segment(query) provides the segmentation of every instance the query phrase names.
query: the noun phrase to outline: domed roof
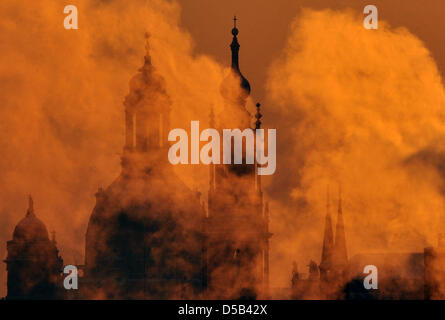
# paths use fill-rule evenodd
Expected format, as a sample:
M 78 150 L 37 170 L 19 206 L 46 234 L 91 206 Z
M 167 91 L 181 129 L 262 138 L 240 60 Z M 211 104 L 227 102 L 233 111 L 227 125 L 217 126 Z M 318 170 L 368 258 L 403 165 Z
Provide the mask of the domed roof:
M 135 106 L 142 101 L 147 100 L 152 101 L 158 98 L 168 98 L 167 93 L 165 79 L 158 73 L 151 60 L 148 36 L 147 36 L 146 53 L 144 60 L 144 65 L 139 69 L 137 74 L 131 78 L 129 85 L 130 92 L 125 98 L 124 104 L 127 106 Z M 158 104 L 155 100 L 150 106 L 156 106 Z M 158 95 L 154 95 L 153 92 L 161 93 Z
M 14 230 L 13 235 L 14 240 L 30 241 L 41 240 L 49 240 L 47 229 L 44 223 L 39 219 L 35 216 L 33 206 L 33 201 L 31 197 L 29 199 L 29 207 L 26 215 L 17 225 Z

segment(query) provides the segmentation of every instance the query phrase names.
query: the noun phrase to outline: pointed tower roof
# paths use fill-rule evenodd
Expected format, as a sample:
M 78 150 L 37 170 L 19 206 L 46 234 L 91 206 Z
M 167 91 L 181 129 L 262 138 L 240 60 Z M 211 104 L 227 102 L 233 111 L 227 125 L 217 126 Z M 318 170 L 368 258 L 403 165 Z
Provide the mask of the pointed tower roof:
M 236 25 L 237 18 L 234 15 L 234 27 L 232 30 L 233 39 L 231 45 L 230 44 L 232 55 L 232 62 L 231 67 L 234 72 L 241 78 L 241 87 L 248 93 L 246 94 L 250 94 L 251 89 L 250 85 L 248 81 L 242 74 L 239 67 L 239 50 L 240 46 L 238 42 L 237 36 L 239 33 L 239 31 Z
M 342 209 L 342 201 L 341 186 L 339 186 L 338 214 L 337 221 L 335 239 L 334 250 L 334 254 L 335 264 L 340 265 L 344 265 L 348 262 L 345 232 Z
M 322 254 L 320 266 L 320 269 L 327 270 L 331 267 L 332 263 L 334 243 L 333 229 L 332 225 L 332 221 L 330 213 L 330 202 L 329 187 L 327 187 L 327 196 L 326 209 L 325 228 L 323 242 Z

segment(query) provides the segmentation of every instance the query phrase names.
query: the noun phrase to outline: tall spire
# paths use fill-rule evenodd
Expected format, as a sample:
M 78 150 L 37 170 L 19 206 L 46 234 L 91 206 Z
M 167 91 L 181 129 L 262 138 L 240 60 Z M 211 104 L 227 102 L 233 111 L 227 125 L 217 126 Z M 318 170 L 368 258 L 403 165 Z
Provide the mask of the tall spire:
M 231 67 L 234 72 L 238 74 L 241 78 L 241 86 L 249 95 L 251 90 L 250 85 L 248 81 L 241 73 L 239 65 L 239 53 L 240 45 L 238 42 L 237 34 L 238 36 L 239 32 L 239 31 L 237 27 L 237 23 L 238 19 L 234 15 L 234 27 L 231 32 L 232 32 L 233 37 L 231 45 L 230 44 L 232 55 L 232 62 Z
M 35 215 L 34 212 L 33 200 L 31 195 L 29 195 L 29 204 L 27 212 L 27 216 L 28 216 L 32 215 L 31 216 Z
M 237 29 L 236 24 L 237 19 L 235 15 L 234 17 L 234 27 L 232 30 L 233 39 L 231 44 L 232 58 L 232 69 L 239 71 L 239 50 L 240 46 L 238 42 L 237 35 L 239 34 L 239 30 Z
M 334 249 L 335 257 L 335 263 L 339 265 L 345 265 L 348 260 L 347 255 L 347 251 L 344 224 L 342 210 L 342 195 L 341 184 L 339 187 L 338 211 L 338 215 L 336 229 Z
M 332 266 L 333 251 L 334 245 L 334 241 L 332 223 L 330 212 L 330 203 L 329 186 L 327 186 L 327 193 L 326 210 L 325 227 L 323 243 L 321 263 L 320 264 L 320 270 L 322 274 L 326 273 Z

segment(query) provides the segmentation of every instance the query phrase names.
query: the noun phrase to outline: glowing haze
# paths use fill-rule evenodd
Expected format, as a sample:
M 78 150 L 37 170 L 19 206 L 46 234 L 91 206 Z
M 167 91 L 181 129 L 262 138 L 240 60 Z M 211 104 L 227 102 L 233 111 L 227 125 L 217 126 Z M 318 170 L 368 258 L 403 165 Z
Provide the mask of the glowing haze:
M 329 183 L 333 196 L 340 181 L 343 188 L 346 235 L 350 255 L 371 251 L 421 251 L 425 245 L 436 245 L 437 234 L 444 228 L 443 180 L 445 92 L 436 64 L 425 45 L 407 29 L 394 29 L 380 19 L 378 31 L 364 30 L 361 12 L 347 10 L 325 11 L 303 10 L 290 25 L 286 47 L 270 67 L 267 79 L 261 79 L 266 86 L 268 105 L 265 115 L 270 126 L 278 129 L 277 173 L 267 180 L 266 190 L 271 198 L 271 230 L 274 234 L 271 245 L 271 286 L 288 286 L 292 260 L 297 260 L 302 272 L 309 259 L 320 260 L 326 187 Z M 27 193 L 33 193 L 36 213 L 46 224 L 49 230 L 56 229 L 58 246 L 66 263 L 83 263 L 85 229 L 94 203 L 94 194 L 99 186 L 106 186 L 118 175 L 120 156 L 124 141 L 123 100 L 128 91 L 128 82 L 142 64 L 145 51 L 145 32 L 150 32 L 150 47 L 153 64 L 164 77 L 173 103 L 171 117 L 173 127 L 187 128 L 191 120 L 200 120 L 206 128 L 211 105 L 226 126 L 235 128 L 249 120 L 243 110 L 223 110 L 219 86 L 227 74 L 227 67 L 209 56 L 195 54 L 193 37 L 180 26 L 181 7 L 174 1 L 72 0 L 79 9 L 79 31 L 63 30 L 63 7 L 52 0 L 22 3 L 7 0 L 1 2 L 0 67 L 2 106 L 0 110 L 0 218 L 0 256 L 5 258 L 5 242 L 10 240 L 14 226 L 25 214 Z M 178 169 L 179 176 L 193 189 L 207 192 L 207 169 L 190 166 Z M 0 297 L 5 294 L 5 269 L 3 265 L 0 270 Z M 247 51 L 241 46 L 241 69 L 252 62 L 243 58 Z
M 437 235 L 444 229 L 443 172 L 445 127 L 444 122 L 445 92 L 435 63 L 421 41 L 404 28 L 393 29 L 380 20 L 379 30 L 375 32 L 366 30 L 360 25 L 363 16 L 351 11 L 316 11 L 306 10 L 293 22 L 289 39 L 283 54 L 271 68 L 267 86 L 277 111 L 284 120 L 281 135 L 289 137 L 281 146 L 283 151 L 278 153 L 288 159 L 285 165 L 278 166 L 283 176 L 290 172 L 297 172 L 299 179 L 295 181 L 290 195 L 301 205 L 298 209 L 282 208 L 283 212 L 275 221 L 278 225 L 275 230 L 285 230 L 290 221 L 299 225 L 279 246 L 285 252 L 284 256 L 304 257 L 303 261 L 319 259 L 326 202 L 326 189 L 329 183 L 334 196 L 334 210 L 337 199 L 337 187 L 341 183 L 343 191 L 347 244 L 351 256 L 360 252 L 405 252 L 422 251 L 426 245 L 437 245 Z M 293 214 L 299 218 L 289 218 Z

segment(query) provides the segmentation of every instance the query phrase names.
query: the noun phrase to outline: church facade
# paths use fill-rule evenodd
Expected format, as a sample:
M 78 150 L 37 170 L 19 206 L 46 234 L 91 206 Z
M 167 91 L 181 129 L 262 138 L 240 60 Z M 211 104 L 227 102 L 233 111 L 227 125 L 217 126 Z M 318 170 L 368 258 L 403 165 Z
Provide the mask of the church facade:
M 170 101 L 163 78 L 152 65 L 148 45 L 144 65 L 130 82 L 130 91 L 125 100 L 125 117 L 126 141 L 122 158 L 122 170 L 120 176 L 106 189 L 99 189 L 96 195 L 96 204 L 89 221 L 86 237 L 85 260 L 82 295 L 90 298 L 123 299 L 158 299 L 217 298 L 235 299 L 264 297 L 267 291 L 269 250 L 268 211 L 263 204 L 260 178 L 255 174 L 256 165 L 209 165 L 210 177 L 207 209 L 202 202 L 199 195 L 188 188 L 175 174 L 172 165 L 165 160 L 169 145 L 164 142 L 170 130 Z M 233 29 L 231 79 L 221 85 L 221 92 L 227 104 L 242 110 L 248 115 L 245 105 L 250 91 L 250 85 L 239 69 L 237 29 L 235 25 Z M 211 121 L 217 126 L 224 126 L 224 119 L 215 119 L 211 114 Z M 233 83 L 233 79 L 240 84 L 233 91 L 226 83 Z M 258 104 L 256 128 L 261 126 Z
M 35 216 L 31 199 L 27 215 L 16 227 L 12 240 L 8 242 L 8 256 L 5 261 L 8 268 L 8 299 L 72 299 L 167 299 L 218 298 L 233 299 L 266 297 L 268 293 L 269 261 L 269 210 L 263 199 L 260 176 L 256 174 L 258 164 L 226 165 L 209 165 L 209 185 L 207 206 L 200 200 L 200 193 L 189 189 L 175 173 L 171 164 L 166 161 L 169 145 L 166 141 L 170 127 L 171 102 L 162 76 L 152 64 L 148 42 L 143 65 L 131 80 L 129 93 L 125 99 L 125 142 L 121 163 L 121 173 L 107 188 L 96 191 L 96 203 L 88 223 L 85 241 L 85 264 L 80 266 L 79 291 L 66 293 L 63 287 L 63 262 L 57 251 L 55 239 L 49 240 L 45 225 Z M 228 77 L 221 85 L 221 93 L 226 104 L 238 110 L 244 117 L 244 128 L 252 131 L 261 127 L 260 105 L 258 103 L 255 126 L 250 128 L 250 115 L 246 109 L 246 101 L 250 93 L 250 84 L 240 71 L 238 33 L 235 17 L 231 47 L 232 63 Z M 225 117 L 216 119 L 210 110 L 211 124 L 218 129 L 227 125 Z

